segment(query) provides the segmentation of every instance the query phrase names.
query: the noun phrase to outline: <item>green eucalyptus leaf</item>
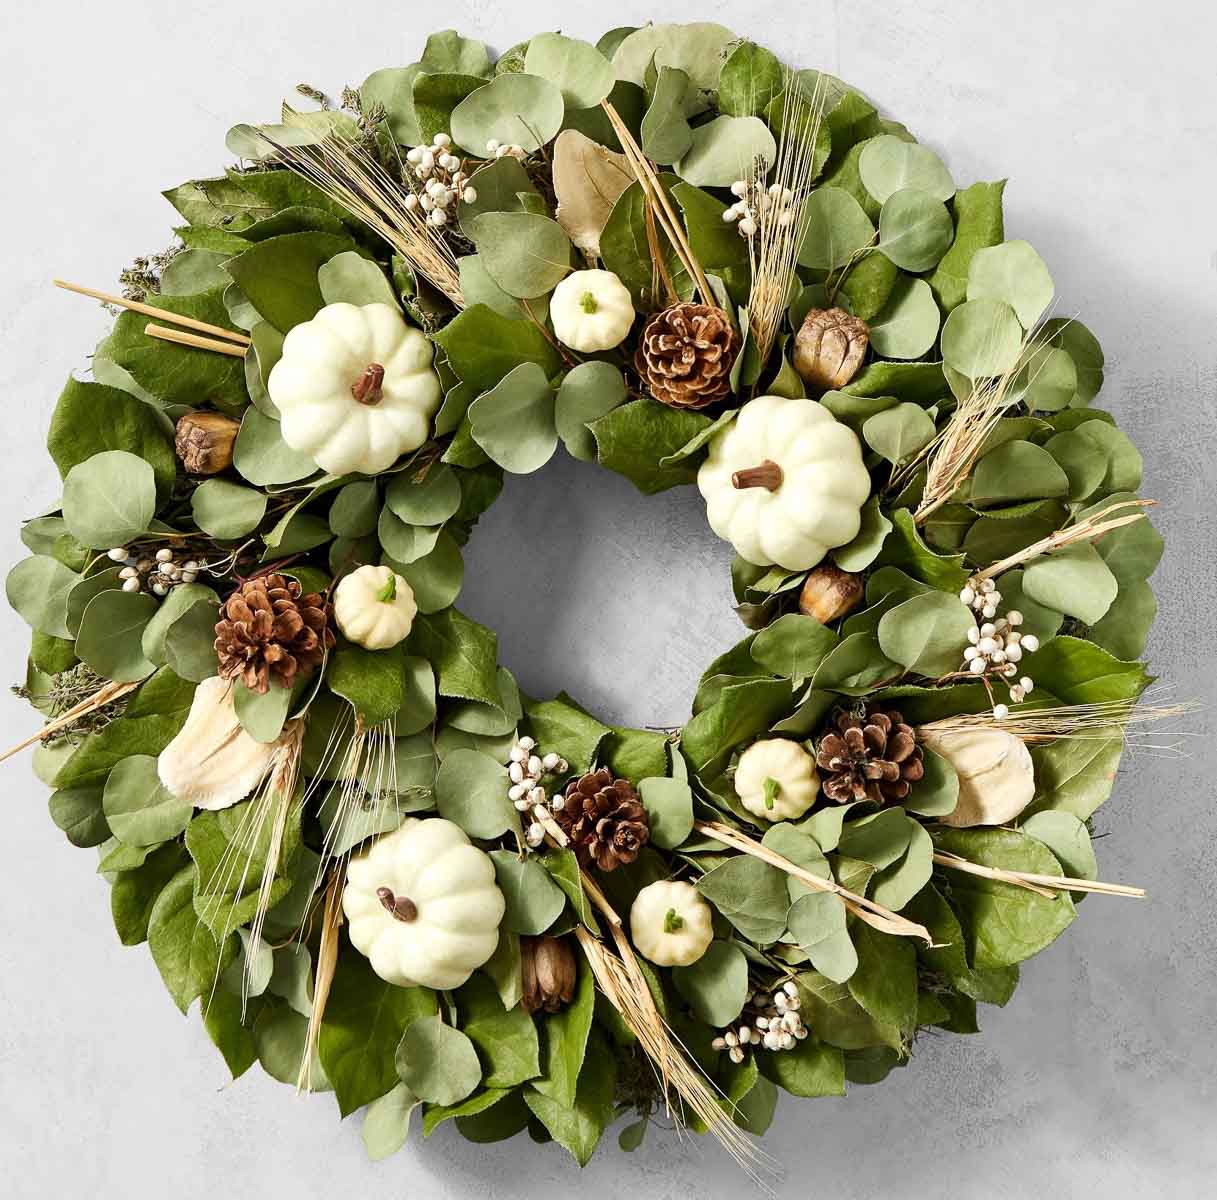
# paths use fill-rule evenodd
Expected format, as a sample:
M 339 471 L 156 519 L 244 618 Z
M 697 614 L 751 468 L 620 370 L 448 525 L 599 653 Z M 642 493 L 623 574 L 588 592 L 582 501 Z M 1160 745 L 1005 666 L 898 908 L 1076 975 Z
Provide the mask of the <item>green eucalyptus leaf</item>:
M 940 202 L 948 200 L 955 194 L 955 186 L 948 171 L 934 152 L 914 142 L 908 142 L 893 134 L 883 134 L 866 142 L 857 161 L 862 184 L 873 198 L 881 204 L 901 189 L 918 188 Z
M 407 696 L 403 654 L 400 646 L 385 650 L 374 651 L 352 644 L 341 646 L 331 654 L 326 680 L 331 691 L 349 701 L 367 727 L 373 726 L 394 716 L 402 707 Z
M 955 236 L 952 245 L 943 256 L 929 281 L 944 311 L 950 311 L 966 298 L 969 269 L 973 257 L 979 248 L 1000 244 L 1004 236 L 1002 202 L 1005 180 L 993 182 L 978 182 L 956 193 L 953 202 L 955 221 Z
M 876 352 L 890 358 L 903 359 L 919 358 L 930 350 L 939 334 L 940 314 L 929 285 L 923 279 L 902 277 L 892 286 L 882 310 L 875 314 L 870 324 L 870 338 Z
M 565 109 L 562 91 L 555 83 L 533 74 L 507 74 L 496 77 L 462 99 L 451 111 L 451 133 L 456 144 L 477 157 L 486 154 L 488 141 L 495 140 L 502 144 L 518 145 L 528 152 L 535 151 L 555 137 L 560 130 Z
M 279 423 L 252 407 L 246 410 L 234 447 L 234 465 L 238 473 L 255 486 L 262 487 L 296 482 L 317 472 L 316 464 L 305 455 L 289 447 L 282 439 Z
M 972 613 L 954 595 L 933 591 L 905 600 L 884 614 L 878 625 L 877 636 L 883 654 L 911 671 L 932 677 L 945 674 L 959 666 L 969 630 L 975 625 Z
M 687 118 L 688 98 L 690 84 L 688 75 L 678 68 L 664 66 L 659 68 L 649 105 L 641 125 L 641 146 L 647 157 L 658 163 L 674 163 L 686 154 L 692 144 L 693 132 Z
M 1055 293 L 1053 280 L 1040 256 L 1027 241 L 1015 240 L 976 250 L 968 267 L 967 300 L 986 298 L 1005 302 L 1013 308 L 1025 329 L 1031 329 L 1051 303 Z
M 156 757 L 144 755 L 134 755 L 117 763 L 106 780 L 102 802 L 107 824 L 115 836 L 127 846 L 152 847 L 176 837 L 184 831 L 193 813 L 191 803 L 177 799 L 159 782 Z
M 64 479 L 63 515 L 71 534 L 83 544 L 98 549 L 121 546 L 148 529 L 156 512 L 156 478 L 152 467 L 146 460 L 126 451 L 100 451 L 72 467 Z
M 1002 444 L 982 457 L 975 468 L 971 496 L 972 503 L 979 505 L 1066 496 L 1070 489 L 1069 479 L 1047 450 L 1033 443 L 1016 439 Z
M 879 250 L 892 262 L 903 270 L 916 273 L 927 271 L 936 265 L 950 245 L 954 236 L 954 227 L 949 212 L 940 200 L 916 187 L 908 187 L 892 193 L 883 203 L 879 224 Z
M 687 182 L 704 187 L 728 187 L 737 180 L 747 177 L 754 161 L 760 159 L 771 165 L 775 163 L 777 155 L 776 143 L 766 124 L 758 117 L 721 115 L 694 129 L 689 149 L 675 165 L 676 173 Z
M 845 190 L 825 185 L 812 192 L 805 205 L 805 227 L 799 253 L 799 262 L 804 266 L 820 270 L 833 270 L 844 265 L 859 251 L 873 242 L 875 234 L 874 225 L 856 199 Z
M 263 492 L 236 484 L 224 479 L 211 478 L 204 481 L 192 494 L 191 507 L 194 520 L 200 529 L 218 539 L 235 539 L 252 532 L 261 522 L 266 512 L 267 496 Z
M 674 967 L 671 976 L 677 990 L 688 1002 L 697 1018 L 716 1029 L 731 1025 L 742 1011 L 749 994 L 748 961 L 741 949 L 732 942 L 714 940 L 698 960 L 690 965 Z
M 495 866 L 496 880 L 507 904 L 504 920 L 506 927 L 517 934 L 536 935 L 545 932 L 561 913 L 566 901 L 565 895 L 545 869 L 532 858 L 521 859 L 514 851 L 497 850 L 490 853 Z
M 326 304 L 347 303 L 359 306 L 371 304 L 385 304 L 398 309 L 399 303 L 396 292 L 381 268 L 357 252 L 349 250 L 335 255 L 318 269 L 317 283 Z
M 613 364 L 590 360 L 573 368 L 564 376 L 557 393 L 555 405 L 555 424 L 557 432 L 571 456 L 590 463 L 596 461 L 596 441 L 588 426 L 621 405 L 626 400 L 627 390 L 621 371 Z
M 554 393 L 543 370 L 534 363 L 522 363 L 511 371 L 494 387 L 480 396 L 470 405 L 469 414 L 474 439 L 493 460 L 512 473 L 527 474 L 544 465 L 552 456 L 557 444 Z
M 519 818 L 507 796 L 509 785 L 506 768 L 488 755 L 469 749 L 459 749 L 448 753 L 441 763 L 435 786 L 436 801 L 440 815 L 458 825 L 470 836 L 482 838 L 495 838 L 519 826 Z
M 639 793 L 649 818 L 651 842 L 663 849 L 674 849 L 686 840 L 692 831 L 694 818 L 692 791 L 684 779 L 660 777 L 651 777 L 640 780 Z
M 529 75 L 542 77 L 557 85 L 561 92 L 566 108 L 589 108 L 597 105 L 609 95 L 616 78 L 612 65 L 602 52 L 589 43 L 554 33 L 542 33 L 531 38 L 525 55 L 523 71 Z
M 721 111 L 733 116 L 763 115 L 770 102 L 784 91 L 786 84 L 786 72 L 780 61 L 769 51 L 751 42 L 741 42 L 731 52 L 724 62 L 720 76 L 718 102 Z
M 983 297 L 969 300 L 952 310 L 943 325 L 941 339 L 943 359 L 946 364 L 969 378 L 998 377 L 1011 370 L 1018 362 L 1023 346 L 1023 330 L 1015 310 L 1002 300 Z
M 413 1094 L 430 1103 L 446 1105 L 454 1104 L 468 1096 L 481 1083 L 482 1071 L 474 1045 L 464 1033 L 446 1024 L 439 1014 L 420 1016 L 407 1027 L 396 1052 L 397 1071 L 402 1080 Z
M 20 561 L 10 570 L 6 579 L 6 596 L 9 604 L 35 631 L 52 637 L 67 638 L 73 636 L 68 624 L 68 595 L 81 580 L 80 576 L 50 556 L 36 554 Z
M 151 595 L 142 592 L 106 591 L 94 596 L 85 608 L 76 642 L 76 654 L 99 676 L 121 682 L 137 681 L 151 675 L 157 667 L 145 657 L 142 648 L 142 637 L 145 629 L 157 611 L 157 602 Z
M 870 447 L 891 463 L 898 465 L 906 461 L 932 441 L 936 431 L 933 419 L 917 404 L 903 403 L 867 418 L 862 427 L 863 438 Z

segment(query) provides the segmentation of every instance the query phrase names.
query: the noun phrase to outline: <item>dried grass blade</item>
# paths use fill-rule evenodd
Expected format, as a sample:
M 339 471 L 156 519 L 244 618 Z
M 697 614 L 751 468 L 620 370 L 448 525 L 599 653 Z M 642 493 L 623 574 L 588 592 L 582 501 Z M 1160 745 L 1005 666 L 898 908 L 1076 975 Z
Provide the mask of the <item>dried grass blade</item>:
M 336 967 L 339 944 L 339 931 L 343 920 L 341 904 L 343 873 L 337 870 L 332 873 L 325 893 L 324 914 L 315 974 L 313 1002 L 297 1084 L 298 1093 L 312 1089 L 312 1059 L 315 1052 Z
M 33 734 L 0 755 L 0 763 L 5 761 L 31 746 L 70 726 L 83 717 L 127 695 L 139 686 L 139 682 L 118 683 L 112 681 L 102 686 L 93 696 L 77 703 Z
M 813 874 L 743 834 L 716 822 L 696 821 L 693 827 L 705 835 L 759 859 L 781 870 L 815 890 L 835 894 L 841 899 L 848 911 L 875 929 L 894 936 L 908 936 L 920 938 L 928 945 L 933 945 L 933 938 L 925 927 L 900 916 L 873 901 L 852 892 L 833 881 Z
M 1143 899 L 1147 895 L 1143 888 L 1127 885 L 1115 884 L 983 866 L 947 852 L 935 851 L 932 861 L 946 868 L 1018 886 L 1053 900 L 1058 892 L 1075 891 Z
M 144 331 L 147 336 L 191 348 L 199 349 L 234 357 L 245 357 L 247 347 L 235 344 L 229 341 L 206 337 L 150 322 L 145 327 Z
M 54 286 L 118 307 L 158 319 L 172 325 L 177 325 L 245 346 L 252 342 L 248 335 L 151 305 L 75 284 L 59 279 L 53 279 Z

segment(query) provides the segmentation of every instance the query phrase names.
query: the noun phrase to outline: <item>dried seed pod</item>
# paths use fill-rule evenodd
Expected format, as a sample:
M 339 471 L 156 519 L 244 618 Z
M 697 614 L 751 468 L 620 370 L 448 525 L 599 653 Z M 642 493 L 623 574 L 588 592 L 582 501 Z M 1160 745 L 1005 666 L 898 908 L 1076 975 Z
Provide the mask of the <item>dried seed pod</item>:
M 842 388 L 852 380 L 862 365 L 869 343 L 869 330 L 866 323 L 838 308 L 827 309 L 813 309 L 809 311 L 796 337 L 793 359 L 794 368 L 812 390 L 821 392 Z
M 217 412 L 197 411 L 183 415 L 177 422 L 175 434 L 175 450 L 185 469 L 189 474 L 214 475 L 232 466 L 234 444 L 240 428 L 240 422 Z
M 830 564 L 820 564 L 809 573 L 800 592 L 798 605 L 801 612 L 813 617 L 824 626 L 848 613 L 860 602 L 864 594 L 864 586 L 861 576 L 850 573 Z
M 547 936 L 532 937 L 526 936 L 520 939 L 522 967 L 522 986 L 521 1007 L 530 1014 L 540 1009 L 550 1013 L 557 1012 L 573 999 L 577 978 L 577 966 L 573 951 L 568 940 Z

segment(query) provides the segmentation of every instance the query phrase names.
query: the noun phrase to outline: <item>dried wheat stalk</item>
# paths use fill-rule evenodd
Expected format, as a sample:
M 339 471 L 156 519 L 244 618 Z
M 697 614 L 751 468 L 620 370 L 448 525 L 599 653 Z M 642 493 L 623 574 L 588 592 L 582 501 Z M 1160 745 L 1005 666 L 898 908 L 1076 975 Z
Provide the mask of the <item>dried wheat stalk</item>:
M 1138 887 L 990 867 L 974 863 L 959 856 L 943 851 L 934 851 L 933 862 L 949 869 L 1017 886 L 1053 900 L 1057 892 L 1076 891 L 1144 899 L 1146 891 Z
M 933 945 L 933 938 L 925 927 L 895 913 L 871 900 L 852 892 L 833 881 L 811 873 L 743 834 L 717 822 L 695 821 L 694 828 L 717 841 L 757 858 L 779 869 L 815 890 L 835 894 L 841 899 L 848 911 L 875 929 L 894 936 L 908 936 L 920 938 L 928 945 Z
M 91 696 L 77 703 L 44 726 L 34 734 L 0 755 L 0 762 L 5 761 L 27 748 L 70 726 L 82 718 L 126 696 L 140 686 L 138 682 L 119 683 L 111 681 L 103 685 Z
M 341 900 L 345 871 L 336 869 L 332 872 L 325 892 L 323 921 L 316 965 L 312 1006 L 297 1083 L 298 1092 L 312 1089 L 312 1059 L 317 1046 L 320 1031 L 336 967 L 339 944 L 339 933 L 343 918 Z

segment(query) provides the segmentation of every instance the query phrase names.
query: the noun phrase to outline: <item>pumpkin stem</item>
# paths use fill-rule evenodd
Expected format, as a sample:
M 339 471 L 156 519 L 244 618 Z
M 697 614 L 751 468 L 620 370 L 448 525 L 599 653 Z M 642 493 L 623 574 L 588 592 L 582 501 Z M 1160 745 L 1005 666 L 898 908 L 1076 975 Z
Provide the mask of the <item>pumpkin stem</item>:
M 379 887 L 376 894 L 382 905 L 394 918 L 405 923 L 413 922 L 418 914 L 417 906 L 407 897 L 396 897 L 390 888 L 384 887 Z
M 580 300 L 580 305 L 583 311 L 589 315 L 597 312 L 599 307 L 597 299 L 591 291 L 587 291 L 582 296 Z
M 385 584 L 377 593 L 377 600 L 381 602 L 390 602 L 394 600 L 396 596 L 396 577 L 395 573 L 391 572 Z
M 361 404 L 368 406 L 374 406 L 382 400 L 382 388 L 385 372 L 384 367 L 376 362 L 367 366 L 362 374 L 351 387 L 351 393 L 355 400 Z
M 784 475 L 780 465 L 769 459 L 765 459 L 757 466 L 732 473 L 732 487 L 741 490 L 754 487 L 763 487 L 774 493 L 783 483 Z
M 771 777 L 767 777 L 764 781 L 764 802 L 766 809 L 773 809 L 777 798 L 781 791 L 781 786 L 779 781 Z

